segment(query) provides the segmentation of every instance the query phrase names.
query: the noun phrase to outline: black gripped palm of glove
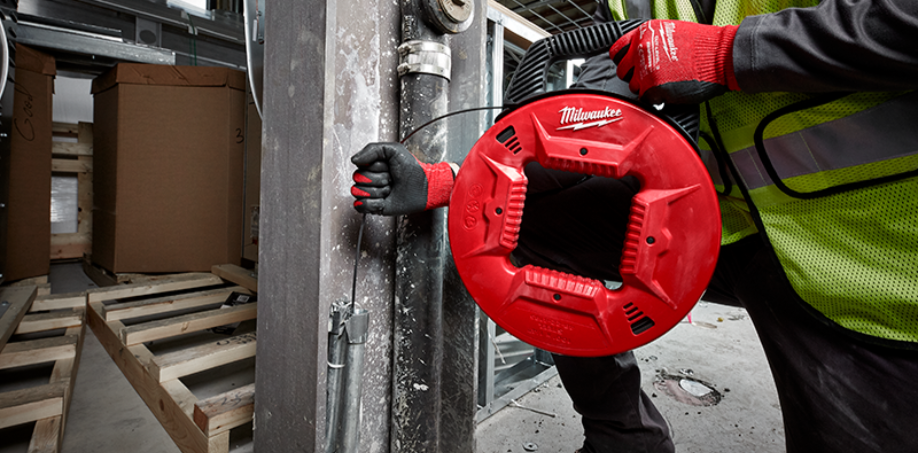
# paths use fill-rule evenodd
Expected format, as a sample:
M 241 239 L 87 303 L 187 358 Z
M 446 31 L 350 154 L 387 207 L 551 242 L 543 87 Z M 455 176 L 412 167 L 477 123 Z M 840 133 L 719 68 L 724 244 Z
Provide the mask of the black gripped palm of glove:
M 392 216 L 410 214 L 447 205 L 454 180 L 453 170 L 447 163 L 425 164 L 418 161 L 402 144 L 392 142 L 370 143 L 350 159 L 358 168 L 353 175 L 354 184 L 351 189 L 351 193 L 355 198 L 354 207 L 359 212 Z

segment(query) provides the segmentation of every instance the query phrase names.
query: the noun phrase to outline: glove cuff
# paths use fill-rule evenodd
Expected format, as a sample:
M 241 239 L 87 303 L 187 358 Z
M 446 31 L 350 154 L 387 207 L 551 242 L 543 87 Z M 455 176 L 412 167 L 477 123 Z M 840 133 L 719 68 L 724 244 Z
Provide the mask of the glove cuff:
M 724 26 L 722 45 L 724 50 L 722 63 L 728 90 L 733 91 L 740 91 L 740 88 L 736 79 L 733 60 L 733 46 L 738 27 L 738 26 Z
M 427 178 L 427 202 L 425 208 L 427 210 L 442 207 L 448 205 L 451 193 L 453 188 L 455 176 L 451 167 L 446 161 L 441 163 L 429 164 L 422 163 L 420 164 Z
M 725 86 L 732 91 L 738 91 L 739 87 L 737 83 L 733 66 L 733 44 L 738 27 L 730 25 L 719 27 L 705 27 L 709 30 L 716 29 L 716 33 L 697 33 L 695 40 L 695 69 L 701 80 L 713 82 Z M 705 55 L 713 55 L 713 58 L 704 58 Z

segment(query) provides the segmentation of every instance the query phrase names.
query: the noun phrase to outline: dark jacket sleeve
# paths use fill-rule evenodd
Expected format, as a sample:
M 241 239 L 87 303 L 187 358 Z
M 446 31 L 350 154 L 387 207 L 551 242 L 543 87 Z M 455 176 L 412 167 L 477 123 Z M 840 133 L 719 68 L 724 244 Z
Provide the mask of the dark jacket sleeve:
M 616 75 L 616 67 L 606 51 L 587 59 L 581 67 L 581 72 L 572 88 L 580 88 L 604 91 L 618 94 L 631 99 L 636 99 L 636 95 L 631 93 L 626 82 L 621 81 Z M 614 21 L 604 0 L 600 0 L 593 18 L 594 23 L 601 24 Z
M 751 93 L 774 91 L 797 92 L 862 91 L 885 91 L 918 88 L 918 0 L 823 0 L 817 7 L 787 9 L 776 13 L 745 18 L 739 27 L 734 44 L 734 67 L 740 89 Z

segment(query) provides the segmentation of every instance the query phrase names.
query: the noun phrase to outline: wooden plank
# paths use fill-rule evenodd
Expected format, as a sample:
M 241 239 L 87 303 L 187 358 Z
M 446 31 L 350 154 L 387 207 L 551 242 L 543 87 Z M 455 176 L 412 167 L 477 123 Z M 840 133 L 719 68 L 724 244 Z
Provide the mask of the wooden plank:
M 256 332 L 251 332 L 246 334 L 227 338 L 206 344 L 156 356 L 149 368 L 152 376 L 162 382 L 182 377 L 255 356 L 256 352 Z
M 65 428 L 77 376 L 86 328 L 85 323 L 77 327 L 72 327 L 67 329 L 65 335 L 76 335 L 78 338 L 75 357 L 67 359 L 59 360 L 55 363 L 50 381 L 51 383 L 61 381 L 66 383 L 65 393 L 62 417 L 60 431 L 60 442 L 62 443 Z
M 161 386 L 183 410 L 188 417 L 192 417 L 197 399 L 189 389 L 180 380 L 176 379 L 170 381 L 162 382 Z
M 195 404 L 194 415 L 194 420 L 198 427 L 208 436 L 212 436 L 244 424 L 252 420 L 254 409 L 255 384 L 249 384 L 219 395 L 199 401 Z
M 56 122 L 53 122 L 52 129 L 52 134 L 56 136 L 67 136 L 78 137 L 79 131 L 79 126 L 76 124 Z
M 79 340 L 79 336 L 66 335 L 63 336 L 9 343 L 0 351 L 0 369 L 4 369 L 54 361 L 76 357 L 76 346 Z
M 77 232 L 86 235 L 90 238 L 88 249 L 85 253 L 91 254 L 91 250 L 93 199 L 94 194 L 93 183 L 93 173 L 87 172 L 77 174 L 78 182 L 78 216 L 77 214 L 78 225 Z M 93 139 L 93 127 L 92 123 L 80 122 L 78 125 L 78 144 L 84 146 L 89 146 L 92 153 Z M 92 162 L 92 156 L 79 156 L 78 160 L 85 163 Z
M 249 289 L 254 292 L 258 292 L 258 284 L 257 273 L 243 268 L 239 266 L 228 264 L 216 265 L 212 267 L 212 273 L 219 276 L 224 279 L 231 282 Z
M 51 291 L 51 284 L 49 283 L 43 283 L 45 284 L 40 284 L 36 285 L 37 289 L 37 293 L 36 296 L 39 296 L 50 295 Z
M 21 287 L 4 287 L 0 288 L 0 303 L 7 308 L 0 318 L 0 351 L 5 346 L 9 338 L 16 330 L 25 316 L 37 294 L 37 286 L 23 286 Z
M 40 386 L 7 392 L 0 394 L 0 429 L 63 414 L 64 383 L 55 383 Z
M 78 196 L 77 200 L 78 204 L 77 219 L 78 220 L 77 233 L 84 235 L 90 238 L 89 249 L 84 253 L 91 254 L 92 221 L 93 203 L 94 190 L 93 187 L 93 181 L 94 177 L 92 172 L 86 172 L 77 174 L 78 184 Z M 92 157 L 80 156 L 78 160 L 85 163 L 92 161 Z
M 92 242 L 91 233 L 78 232 L 76 233 L 60 233 L 51 235 L 51 240 L 50 259 L 65 259 L 80 258 L 87 254 L 91 254 L 91 246 Z
M 86 293 L 83 291 L 70 293 L 45 295 L 37 296 L 33 302 L 29 312 L 45 311 L 84 307 L 86 303 Z
M 227 430 L 208 438 L 208 446 L 209 452 L 214 453 L 229 453 L 229 443 L 230 431 Z
M 228 437 L 222 438 L 211 437 L 210 439 L 195 425 L 192 418 L 187 415 L 181 407 L 162 386 L 147 373 L 145 368 L 129 348 L 125 348 L 118 335 L 108 326 L 121 323 L 117 321 L 106 323 L 102 316 L 102 304 L 98 302 L 90 302 L 90 308 L 87 312 L 88 323 L 97 338 L 145 403 L 183 453 L 216 453 L 211 447 L 223 447 L 221 451 L 228 451 Z
M 143 282 L 134 284 L 120 285 L 90 290 L 88 292 L 88 302 L 98 302 L 136 296 L 149 295 L 173 291 L 217 285 L 224 283 L 219 277 L 209 273 L 188 273 L 184 274 L 176 274 L 168 279 L 150 282 Z
M 154 355 L 145 345 L 141 344 L 127 346 L 128 349 L 142 366 L 149 371 L 149 366 L 153 363 Z M 124 327 L 119 320 L 107 323 L 112 330 L 116 332 L 123 331 Z M 119 337 L 120 339 L 120 332 Z
M 93 149 L 92 144 L 82 143 L 61 142 L 55 141 L 52 144 L 52 156 L 70 156 L 74 157 L 79 156 L 93 156 Z
M 72 310 L 58 311 L 46 313 L 42 313 L 28 314 L 23 318 L 15 332 L 17 334 L 24 334 L 64 328 L 75 327 L 79 326 L 83 320 L 83 309 L 74 309 Z
M 66 159 L 62 158 L 52 158 L 52 172 L 76 173 L 87 172 L 92 172 L 93 168 L 92 161 L 90 160 Z
M 113 286 L 119 283 L 114 275 L 111 274 L 99 267 L 92 264 L 91 260 L 91 256 L 84 256 L 83 263 L 83 271 L 93 282 L 101 288 Z
M 60 453 L 62 435 L 62 423 L 63 415 L 38 420 L 35 425 L 27 453 Z
M 85 122 L 80 122 L 77 124 L 78 138 L 78 142 L 86 144 L 93 144 L 93 123 Z
M 164 319 L 137 324 L 124 328 L 122 332 L 122 340 L 127 346 L 203 330 L 215 327 L 257 318 L 257 303 L 252 303 L 226 308 L 221 308 Z
M 238 292 L 250 294 L 246 288 L 236 287 L 224 288 L 144 300 L 140 301 L 107 305 L 104 312 L 106 321 L 119 320 L 164 313 L 216 304 L 224 302 L 232 292 Z
M 47 274 L 40 276 L 22 279 L 8 285 L 9 286 L 36 286 L 42 284 L 49 283 Z

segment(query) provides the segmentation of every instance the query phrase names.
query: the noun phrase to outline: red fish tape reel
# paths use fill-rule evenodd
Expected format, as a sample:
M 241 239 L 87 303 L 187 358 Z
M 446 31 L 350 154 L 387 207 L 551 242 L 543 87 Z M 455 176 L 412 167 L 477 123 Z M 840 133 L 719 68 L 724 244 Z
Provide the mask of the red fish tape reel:
M 473 298 L 492 320 L 519 339 L 544 350 L 572 356 L 605 356 L 631 350 L 662 336 L 684 318 L 701 297 L 714 271 L 721 239 L 719 206 L 713 185 L 692 144 L 670 123 L 630 102 L 618 98 L 590 93 L 568 93 L 535 100 L 506 114 L 475 144 L 460 169 L 451 198 L 448 225 L 453 256 L 462 280 Z M 633 199 L 620 270 L 623 286 L 610 290 L 600 281 L 528 265 L 518 268 L 508 258 L 518 242 L 528 181 L 522 169 L 531 161 L 538 161 L 542 167 L 616 179 L 632 174 L 642 186 Z

